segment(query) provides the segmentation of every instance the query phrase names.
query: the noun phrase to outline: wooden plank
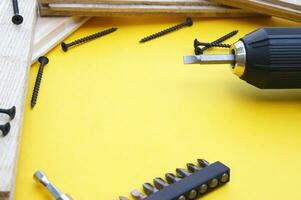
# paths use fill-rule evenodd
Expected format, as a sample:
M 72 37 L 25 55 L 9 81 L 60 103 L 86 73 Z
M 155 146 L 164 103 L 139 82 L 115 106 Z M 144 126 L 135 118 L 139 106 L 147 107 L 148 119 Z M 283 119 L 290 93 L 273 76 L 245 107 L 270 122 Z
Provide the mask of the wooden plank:
M 291 0 L 210 0 L 213 2 L 221 3 L 226 5 L 233 6 L 244 9 L 247 9 L 251 11 L 257 12 L 287 19 L 301 22 L 301 1 Z
M 139 5 L 143 4 L 146 5 L 217 5 L 217 3 L 212 2 L 205 0 L 39 0 L 39 3 L 43 4 L 58 3 L 93 3 L 112 4 L 116 4 Z
M 34 0 L 19 1 L 20 13 L 22 13 L 24 20 L 23 24 L 16 26 L 10 21 L 13 14 L 13 9 L 11 4 L 11 0 L 2 0 L 0 3 L 0 35 L 1 39 L 0 46 L 0 81 L 0 108 L 7 108 L 15 105 L 17 109 L 16 117 L 11 122 L 11 129 L 9 135 L 0 138 L 0 200 L 12 200 L 16 171 L 16 167 L 18 155 L 19 143 L 21 136 L 22 125 L 28 74 L 29 69 L 31 62 L 31 50 L 33 34 L 33 29 L 36 17 L 36 1 Z M 1 114 L 0 119 L 1 123 L 8 121 L 7 116 L 2 116 Z
M 280 5 L 288 7 L 295 9 L 297 9 L 295 8 L 301 9 L 301 1 L 299 0 L 266 0 L 271 3 L 277 3 L 275 4 Z
M 253 12 L 248 12 L 243 10 L 230 7 L 226 6 L 210 5 L 156 5 L 134 4 L 119 4 L 97 3 L 93 4 L 81 3 L 53 3 L 45 5 L 40 4 L 40 12 L 42 16 L 71 16 L 75 15 L 82 16 L 113 16 L 136 15 L 166 15 L 173 16 L 210 17 L 254 17 L 258 16 L 262 17 L 263 16 Z
M 36 27 L 35 29 L 33 49 L 32 56 L 32 63 L 34 63 L 40 56 L 44 55 L 62 41 L 68 36 L 76 30 L 90 18 L 86 17 L 61 17 L 57 18 L 53 17 L 48 17 L 50 18 L 45 17 L 43 18 L 39 17 L 37 21 Z

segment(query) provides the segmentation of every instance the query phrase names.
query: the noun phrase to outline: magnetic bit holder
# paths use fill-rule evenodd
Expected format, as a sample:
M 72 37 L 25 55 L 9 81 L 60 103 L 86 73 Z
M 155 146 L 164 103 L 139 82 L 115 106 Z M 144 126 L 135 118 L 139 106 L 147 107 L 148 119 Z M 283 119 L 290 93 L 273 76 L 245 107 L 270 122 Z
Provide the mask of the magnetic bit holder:
M 72 198 L 67 194 L 62 193 L 54 184 L 50 182 L 45 174 L 41 171 L 37 171 L 36 173 L 35 171 L 34 178 L 35 180 L 43 185 L 53 197 L 57 200 L 72 200 Z
M 193 200 L 206 194 L 225 184 L 230 181 L 230 169 L 221 162 L 216 162 L 211 164 L 206 161 L 202 159 L 198 159 L 198 166 L 191 163 L 187 164 L 188 170 L 177 168 L 177 176 L 170 173 L 166 173 L 166 183 L 163 179 L 159 178 L 154 179 L 154 186 L 148 183 L 143 184 L 143 187 L 145 194 L 142 193 L 137 190 L 133 190 L 131 193 L 134 198 L 138 200 Z M 119 199 L 122 200 L 126 200 L 126 197 L 121 196 Z

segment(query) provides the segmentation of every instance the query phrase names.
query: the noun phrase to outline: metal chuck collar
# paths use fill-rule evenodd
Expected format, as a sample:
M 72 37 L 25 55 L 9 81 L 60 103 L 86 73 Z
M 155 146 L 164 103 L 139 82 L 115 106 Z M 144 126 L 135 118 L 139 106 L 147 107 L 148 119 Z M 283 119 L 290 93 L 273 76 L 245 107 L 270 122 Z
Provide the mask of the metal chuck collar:
M 4 114 L 9 116 L 10 120 L 13 120 L 15 118 L 16 112 L 16 107 L 14 106 L 8 109 L 4 109 L 0 108 L 0 114 Z M 11 127 L 10 122 L 8 122 L 2 125 L 0 125 L 0 129 L 2 133 L 3 138 L 4 137 L 8 135 L 10 131 Z

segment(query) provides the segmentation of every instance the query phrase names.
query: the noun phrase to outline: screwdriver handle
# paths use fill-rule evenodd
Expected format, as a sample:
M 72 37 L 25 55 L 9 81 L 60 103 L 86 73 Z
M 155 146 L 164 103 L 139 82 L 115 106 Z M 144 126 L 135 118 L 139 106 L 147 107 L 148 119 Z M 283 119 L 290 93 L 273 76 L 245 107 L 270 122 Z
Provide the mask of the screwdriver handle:
M 301 88 L 301 27 L 275 27 L 273 28 L 261 28 L 247 35 L 241 39 L 245 46 L 246 54 L 245 69 L 244 73 L 240 78 L 251 84 L 263 89 L 273 89 L 296 88 Z

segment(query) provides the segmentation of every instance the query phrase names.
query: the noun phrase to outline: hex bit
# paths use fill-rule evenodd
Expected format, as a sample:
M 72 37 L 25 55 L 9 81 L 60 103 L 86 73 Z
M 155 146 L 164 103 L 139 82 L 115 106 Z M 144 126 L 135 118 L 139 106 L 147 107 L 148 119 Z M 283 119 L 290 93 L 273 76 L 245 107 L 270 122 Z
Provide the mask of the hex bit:
M 56 200 L 72 200 L 72 198 L 67 194 L 62 193 L 55 185 L 51 183 L 43 172 L 39 171 L 37 171 L 34 175 L 34 179 L 38 182 L 42 184 Z

